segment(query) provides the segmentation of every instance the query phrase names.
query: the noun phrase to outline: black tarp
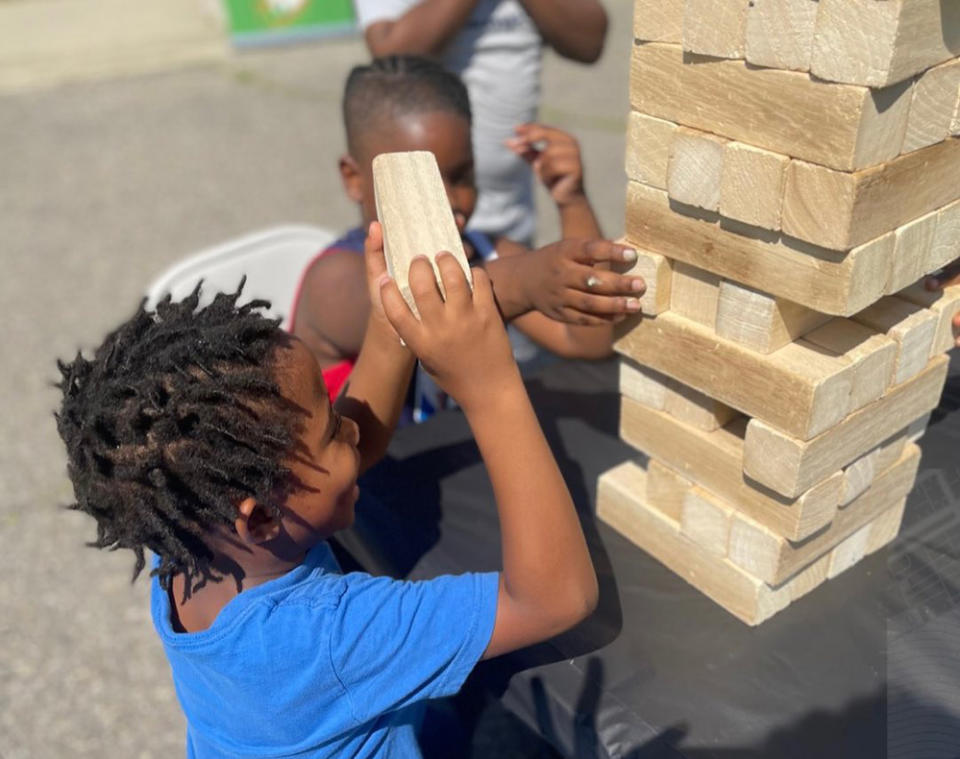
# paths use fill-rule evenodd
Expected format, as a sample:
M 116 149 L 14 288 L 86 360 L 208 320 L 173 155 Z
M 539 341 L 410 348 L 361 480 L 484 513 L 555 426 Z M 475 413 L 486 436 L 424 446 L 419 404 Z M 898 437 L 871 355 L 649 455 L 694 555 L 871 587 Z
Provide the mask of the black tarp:
M 747 627 L 593 516 L 596 481 L 600 473 L 638 453 L 617 439 L 619 408 L 615 362 L 555 364 L 527 383 L 531 398 L 578 507 L 600 581 L 601 601 L 595 615 L 559 639 L 479 665 L 470 686 L 488 690 L 565 754 L 578 757 L 820 757 L 918 759 L 960 756 L 960 413 L 960 363 L 954 359 L 944 398 L 923 441 L 921 470 L 897 542 L 824 585 L 757 628 Z M 416 579 L 452 572 L 500 569 L 499 531 L 490 485 L 464 417 L 454 410 L 397 433 L 386 459 L 363 478 L 355 528 L 339 537 L 344 547 L 369 571 Z

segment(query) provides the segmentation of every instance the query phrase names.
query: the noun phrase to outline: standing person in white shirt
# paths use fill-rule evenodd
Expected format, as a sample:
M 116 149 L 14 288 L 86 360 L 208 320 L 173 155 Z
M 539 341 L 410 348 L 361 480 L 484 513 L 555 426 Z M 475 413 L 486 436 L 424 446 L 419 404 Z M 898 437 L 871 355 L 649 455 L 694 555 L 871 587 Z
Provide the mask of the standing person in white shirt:
M 516 127 L 536 120 L 539 101 L 542 45 L 548 44 L 564 57 L 587 63 L 596 61 L 602 52 L 607 26 L 607 14 L 598 0 L 354 0 L 357 13 L 371 55 L 416 54 L 439 57 L 446 67 L 460 75 L 468 88 L 473 114 L 473 142 L 479 198 L 469 227 L 493 237 L 504 237 L 530 246 L 535 235 L 532 177 L 528 163 L 504 146 Z

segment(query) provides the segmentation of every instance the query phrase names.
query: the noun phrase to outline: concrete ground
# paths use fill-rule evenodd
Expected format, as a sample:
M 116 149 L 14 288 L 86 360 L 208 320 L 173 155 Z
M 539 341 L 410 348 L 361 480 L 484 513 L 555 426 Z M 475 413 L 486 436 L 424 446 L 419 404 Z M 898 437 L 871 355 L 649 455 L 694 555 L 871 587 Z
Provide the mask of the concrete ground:
M 4 269 L 0 282 L 4 371 L 0 375 L 0 623 L 0 758 L 9 759 L 74 757 L 168 757 L 182 754 L 183 724 L 163 657 L 148 617 L 146 581 L 130 585 L 130 553 L 102 553 L 83 546 L 95 533 L 90 518 L 60 509 L 72 498 L 51 413 L 57 400 L 55 359 L 96 344 L 106 331 L 128 315 L 151 279 L 183 255 L 262 227 L 299 221 L 344 230 L 358 215 L 340 192 L 334 164 L 343 144 L 337 106 L 345 73 L 366 54 L 357 38 L 295 48 L 252 53 L 149 75 L 125 76 L 122 64 L 100 80 L 52 85 L 48 70 L 39 88 L 20 76 L 16 93 L 0 94 L 0 236 Z M 622 169 L 631 3 L 610 0 L 611 28 L 605 58 L 588 69 L 547 56 L 541 119 L 572 131 L 583 141 L 589 191 L 610 237 L 621 233 L 624 180 Z M 540 202 L 541 234 L 546 241 L 557 232 L 549 204 Z

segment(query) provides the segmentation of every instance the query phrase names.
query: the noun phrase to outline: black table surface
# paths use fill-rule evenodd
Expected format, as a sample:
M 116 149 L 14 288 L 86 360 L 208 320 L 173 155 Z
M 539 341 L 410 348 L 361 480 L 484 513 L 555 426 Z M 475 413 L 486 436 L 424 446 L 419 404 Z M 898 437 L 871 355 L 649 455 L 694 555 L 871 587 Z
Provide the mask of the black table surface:
M 619 406 L 616 362 L 554 364 L 527 382 L 530 396 L 577 505 L 600 582 L 600 604 L 590 619 L 557 639 L 480 665 L 473 677 L 567 756 L 586 757 L 884 757 L 957 757 L 960 753 L 960 413 L 960 363 L 955 355 L 944 396 L 921 443 L 923 455 L 917 486 L 911 494 L 900 536 L 892 546 L 873 555 L 756 628 L 747 627 L 595 517 L 596 480 L 602 472 L 639 454 L 617 438 Z M 451 411 L 398 432 L 384 461 L 363 477 L 355 527 L 338 538 L 367 571 L 417 579 L 449 573 L 500 569 L 499 531 L 490 483 L 462 413 Z

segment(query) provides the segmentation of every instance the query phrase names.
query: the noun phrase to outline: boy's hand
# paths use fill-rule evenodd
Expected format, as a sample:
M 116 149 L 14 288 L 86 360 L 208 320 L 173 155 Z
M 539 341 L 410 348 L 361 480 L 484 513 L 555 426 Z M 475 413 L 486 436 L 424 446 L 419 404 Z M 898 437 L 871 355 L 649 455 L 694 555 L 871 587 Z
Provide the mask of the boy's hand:
M 606 269 L 611 265 L 630 266 L 637 260 L 636 252 L 626 246 L 603 240 L 564 240 L 533 251 L 523 256 L 525 260 L 523 275 L 528 299 L 535 309 L 556 320 L 578 325 L 595 326 L 621 321 L 626 315 L 641 311 L 639 298 L 645 292 L 646 286 L 643 278 L 620 274 Z
M 364 245 L 364 253 L 367 283 L 371 307 L 370 318 L 377 323 L 381 323 L 383 327 L 391 333 L 396 334 L 392 326 L 385 315 L 381 298 L 381 291 L 380 284 L 382 277 L 388 276 L 383 245 L 383 238 L 382 227 L 378 220 L 370 223 Z
M 515 126 L 516 137 L 507 139 L 505 145 L 532 165 L 533 171 L 549 192 L 559 207 L 585 201 L 583 178 L 583 169 L 578 142 L 573 136 L 561 130 L 534 123 Z
M 410 265 L 409 284 L 422 320 L 417 320 L 404 300 L 395 281 L 383 274 L 380 281 L 380 296 L 386 316 L 397 332 L 418 357 L 443 390 L 455 398 L 468 413 L 492 393 L 496 393 L 513 379 L 520 380 L 507 335 L 494 299 L 489 279 L 482 270 L 474 269 L 473 291 L 452 253 L 441 252 L 436 259 L 446 294 L 446 302 L 442 299 L 430 263 L 425 256 L 417 257 Z
M 926 278 L 925 283 L 926 288 L 932 291 L 956 285 L 960 285 L 960 258 L 945 266 L 939 273 L 930 276 Z M 953 317 L 954 334 L 957 335 L 954 343 L 955 347 L 960 347 L 960 313 Z

